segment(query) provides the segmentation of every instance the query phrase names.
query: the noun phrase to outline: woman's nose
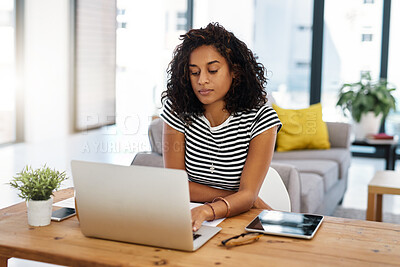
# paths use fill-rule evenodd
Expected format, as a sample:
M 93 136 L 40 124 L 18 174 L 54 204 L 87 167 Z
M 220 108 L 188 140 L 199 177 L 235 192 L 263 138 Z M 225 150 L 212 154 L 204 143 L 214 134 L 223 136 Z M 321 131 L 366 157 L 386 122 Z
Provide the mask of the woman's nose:
M 201 85 L 203 85 L 209 83 L 209 77 L 207 73 L 208 72 L 200 72 L 199 77 L 198 83 Z

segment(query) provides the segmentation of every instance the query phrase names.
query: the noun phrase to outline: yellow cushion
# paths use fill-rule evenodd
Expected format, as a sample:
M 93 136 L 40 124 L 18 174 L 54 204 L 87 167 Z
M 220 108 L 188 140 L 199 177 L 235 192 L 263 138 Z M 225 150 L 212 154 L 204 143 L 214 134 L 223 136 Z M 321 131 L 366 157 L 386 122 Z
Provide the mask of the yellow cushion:
M 329 149 L 330 147 L 328 132 L 326 124 L 322 119 L 322 107 L 320 103 L 309 106 L 309 108 L 296 110 L 292 109 L 284 109 L 274 104 L 272 105 L 283 125 L 278 134 L 277 141 L 277 151 L 286 151 L 302 149 Z

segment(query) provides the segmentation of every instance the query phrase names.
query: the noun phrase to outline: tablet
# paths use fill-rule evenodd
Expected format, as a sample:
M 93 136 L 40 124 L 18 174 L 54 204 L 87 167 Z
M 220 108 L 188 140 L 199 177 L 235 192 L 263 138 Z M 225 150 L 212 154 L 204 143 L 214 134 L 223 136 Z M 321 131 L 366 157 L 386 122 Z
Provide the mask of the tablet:
M 323 219 L 323 215 L 304 214 L 288 212 L 277 211 L 269 210 L 264 210 L 244 229 L 250 232 L 258 232 L 266 234 L 285 236 L 298 238 L 311 239 L 315 234 L 322 223 Z

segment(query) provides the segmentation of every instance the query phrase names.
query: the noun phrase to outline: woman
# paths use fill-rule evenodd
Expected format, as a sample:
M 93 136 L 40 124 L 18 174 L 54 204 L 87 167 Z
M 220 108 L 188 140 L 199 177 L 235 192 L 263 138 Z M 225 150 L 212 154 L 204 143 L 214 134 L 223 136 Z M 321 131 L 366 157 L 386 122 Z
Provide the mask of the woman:
M 176 49 L 168 70 L 169 78 L 167 85 L 167 90 L 163 92 L 163 110 L 161 116 L 164 122 L 163 147 L 164 167 L 185 170 L 188 174 L 191 201 L 206 203 L 192 210 L 193 231 L 198 231 L 203 221 L 232 216 L 246 211 L 253 207 L 270 208 L 267 204 L 257 197 L 268 170 L 272 158 L 276 136 L 281 124 L 274 110 L 266 105 L 266 93 L 264 89 L 266 84 L 265 69 L 262 64 L 256 62 L 254 55 L 245 44 L 215 22 L 204 28 L 191 30 L 180 38 L 184 41 Z

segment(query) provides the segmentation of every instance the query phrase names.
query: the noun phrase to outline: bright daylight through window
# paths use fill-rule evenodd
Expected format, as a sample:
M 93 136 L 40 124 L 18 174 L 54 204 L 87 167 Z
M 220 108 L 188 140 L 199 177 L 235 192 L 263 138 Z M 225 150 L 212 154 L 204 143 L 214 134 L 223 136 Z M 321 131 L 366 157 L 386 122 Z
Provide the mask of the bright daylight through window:
M 266 67 L 268 79 L 267 90 L 275 99 L 280 106 L 288 108 L 304 108 L 308 106 L 309 102 L 310 72 L 312 31 L 312 22 L 313 0 L 298 1 L 284 0 L 279 1 L 269 0 L 244 1 L 238 0 L 221 0 L 217 1 L 205 0 L 194 0 L 194 28 L 205 26 L 208 22 L 217 21 L 244 41 Z M 229 12 L 222 12 L 226 6 L 230 6 Z
M 15 139 L 15 45 L 14 0 L 1 0 L 0 5 L 0 79 L 0 144 L 4 143 L 13 142 Z
M 267 90 L 283 108 L 307 108 L 310 102 L 311 55 L 313 32 L 313 0 L 296 1 L 288 0 L 256 0 L 252 1 L 232 0 L 193 0 L 193 28 L 205 27 L 209 22 L 218 22 L 245 42 L 267 69 L 268 82 Z M 187 0 L 167 1 L 154 0 L 142 2 L 138 1 L 118 0 L 117 61 L 117 113 L 123 118 L 134 113 L 135 121 L 148 122 L 148 117 L 157 113 L 160 106 L 160 93 L 166 88 L 166 71 L 168 64 L 172 57 L 172 52 L 178 42 L 179 35 L 186 31 L 187 23 Z M 323 108 L 324 121 L 350 121 L 344 117 L 340 108 L 336 106 L 339 90 L 343 84 L 357 82 L 363 72 L 369 71 L 374 81 L 380 77 L 383 8 L 383 0 L 367 1 L 349 0 L 325 0 L 324 17 L 321 101 Z M 400 19 L 396 15 L 400 9 L 400 1 L 392 1 L 392 12 L 390 30 L 390 41 L 388 81 L 399 87 L 400 83 L 397 73 L 400 68 L 399 62 L 393 59 L 399 58 L 398 52 L 395 48 L 399 47 Z M 400 114 L 391 114 L 388 118 L 387 129 L 394 120 L 400 126 Z M 395 94 L 400 103 L 400 88 Z M 229 12 L 223 10 L 229 5 Z M 396 132 L 400 133 L 399 126 Z M 152 8 L 157 5 L 157 9 Z
M 117 125 L 132 132 L 139 132 L 147 134 L 147 127 L 152 115 L 157 115 L 158 110 L 161 106 L 160 96 L 166 85 L 166 70 L 174 49 L 179 42 L 179 35 L 184 34 L 187 29 L 186 13 L 187 5 L 187 0 L 170 0 L 166 1 L 154 0 L 139 1 L 123 0 L 117 0 L 117 56 L 116 91 L 116 103 Z
M 338 92 L 343 83 L 351 83 L 359 81 L 362 72 L 370 71 L 373 79 L 375 80 L 379 78 L 381 46 L 382 18 L 383 0 L 377 0 L 372 3 L 365 3 L 361 1 L 335 0 L 325 0 L 323 55 L 322 86 L 321 91 L 321 100 L 323 108 L 324 119 L 328 121 L 337 121 L 342 115 L 341 108 L 335 107 L 338 99 Z
M 391 134 L 400 134 L 400 75 L 399 76 L 400 70 L 400 49 L 399 51 L 400 43 L 400 16 L 398 16 L 400 9 L 400 1 L 396 0 L 397 1 L 391 1 L 390 31 L 389 44 L 388 74 L 388 79 L 386 80 L 398 88 L 394 94 L 397 102 L 397 106 L 398 112 L 388 115 L 386 126 L 386 130 Z

